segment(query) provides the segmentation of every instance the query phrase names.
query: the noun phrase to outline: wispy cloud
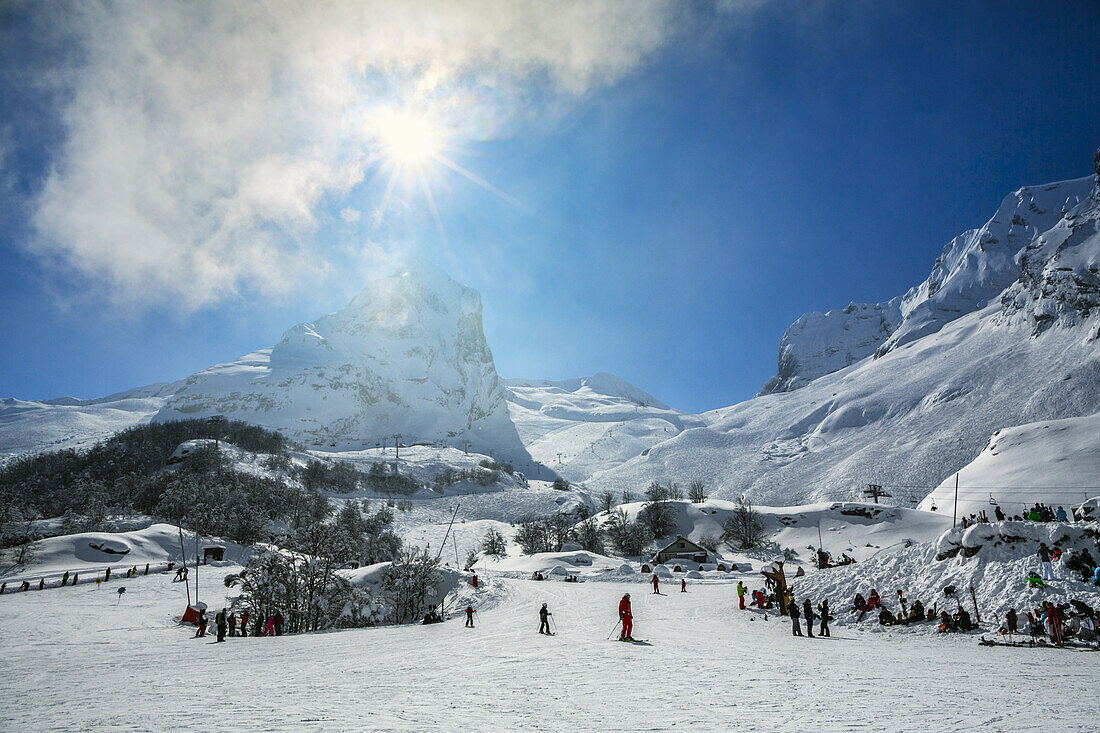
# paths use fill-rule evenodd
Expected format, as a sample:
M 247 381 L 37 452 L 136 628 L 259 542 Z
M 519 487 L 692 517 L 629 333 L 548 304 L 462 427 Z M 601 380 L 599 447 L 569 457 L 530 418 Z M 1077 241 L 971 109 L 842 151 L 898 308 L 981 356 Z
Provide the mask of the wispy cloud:
M 71 39 L 78 61 L 58 76 L 64 138 L 34 204 L 34 251 L 105 284 L 118 302 L 172 302 L 190 310 L 246 290 L 271 294 L 291 290 L 303 274 L 325 270 L 326 257 L 313 238 L 323 201 L 349 191 L 365 177 L 369 152 L 358 123 L 363 109 L 388 97 L 403 103 L 429 102 L 450 113 L 445 123 L 470 141 L 512 134 L 516 118 L 541 103 L 573 99 L 623 78 L 655 55 L 677 27 L 682 7 L 670 2 L 466 0 L 462 2 L 289 2 L 212 0 L 207 2 L 86 2 L 50 18 L 55 32 Z

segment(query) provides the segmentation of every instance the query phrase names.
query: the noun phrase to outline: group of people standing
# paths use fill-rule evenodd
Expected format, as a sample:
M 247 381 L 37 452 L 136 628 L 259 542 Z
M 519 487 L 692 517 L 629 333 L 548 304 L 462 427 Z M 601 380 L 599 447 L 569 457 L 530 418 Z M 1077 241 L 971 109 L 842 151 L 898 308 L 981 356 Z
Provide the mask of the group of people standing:
M 248 637 L 251 626 L 251 636 L 280 636 L 283 632 L 284 617 L 277 611 L 273 614 L 258 614 L 254 617 L 250 611 L 242 611 L 239 616 L 236 612 L 229 613 L 226 608 L 222 608 L 215 616 L 215 625 L 217 632 L 217 641 L 224 641 L 227 635 L 231 637 Z M 205 637 L 209 623 L 207 614 L 205 609 L 201 609 L 196 623 L 197 629 L 195 637 Z
M 792 635 L 797 636 L 803 636 L 799 623 L 800 617 L 804 620 L 806 628 L 805 636 L 813 638 L 813 626 L 816 619 L 820 619 L 819 635 L 823 637 L 831 636 L 829 627 L 830 613 L 827 599 L 817 604 L 816 609 L 809 598 L 803 600 L 801 611 L 792 594 L 787 601 L 788 614 L 792 620 Z

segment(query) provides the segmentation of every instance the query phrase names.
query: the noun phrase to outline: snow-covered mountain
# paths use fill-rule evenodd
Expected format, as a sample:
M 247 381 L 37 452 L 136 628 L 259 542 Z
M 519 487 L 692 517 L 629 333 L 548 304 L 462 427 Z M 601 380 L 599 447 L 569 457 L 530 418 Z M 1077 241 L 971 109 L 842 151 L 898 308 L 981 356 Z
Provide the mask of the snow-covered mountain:
M 1045 185 L 1024 187 L 1005 197 L 995 214 L 982 227 L 964 232 L 947 243 L 927 279 L 902 295 L 878 304 L 852 304 L 842 310 L 805 314 L 788 328 L 781 341 L 777 374 L 766 383 L 761 394 L 796 389 L 825 374 L 847 367 L 866 356 L 883 354 L 899 346 L 940 330 L 946 323 L 998 301 L 1009 287 L 1025 280 L 1042 288 L 1044 266 L 1055 258 L 1054 273 L 1068 265 L 1056 252 L 1074 231 L 1087 237 L 1085 222 L 1073 223 L 1079 218 L 1095 220 L 1095 206 L 1088 206 L 1094 180 L 1093 176 Z M 1073 271 L 1089 278 L 1087 263 Z M 1060 275 L 1061 279 L 1072 279 L 1073 275 Z
M 425 442 L 456 445 L 468 440 L 473 450 L 517 461 L 529 460 L 507 412 L 507 392 L 498 376 L 482 328 L 482 307 L 479 293 L 456 282 L 434 266 L 420 263 L 415 270 L 372 282 L 343 309 L 289 329 L 274 347 L 256 351 L 229 363 L 217 365 L 190 376 L 153 419 L 158 421 L 220 415 L 269 427 L 311 447 L 363 448 L 399 433 L 404 443 Z
M 707 426 L 689 429 L 589 481 L 589 489 L 644 485 L 650 480 L 705 481 L 718 498 L 747 494 L 762 503 L 786 504 L 825 499 L 858 498 L 868 483 L 885 485 L 901 503 L 915 502 L 980 454 L 992 431 L 1032 422 L 1093 415 L 1100 409 L 1100 195 L 1093 177 L 1017 190 L 982 228 L 965 233 L 948 244 L 927 280 L 901 297 L 882 304 L 804 316 L 784 335 L 780 371 L 760 396 L 738 405 L 706 413 Z
M 557 381 L 512 379 L 504 380 L 510 392 L 509 412 L 523 442 L 535 460 L 548 466 L 570 481 L 583 482 L 596 472 L 606 470 L 643 453 L 654 445 L 678 434 L 688 427 L 698 427 L 705 424 L 701 418 L 672 409 L 654 397 L 619 377 L 604 373 L 598 373 L 589 377 Z

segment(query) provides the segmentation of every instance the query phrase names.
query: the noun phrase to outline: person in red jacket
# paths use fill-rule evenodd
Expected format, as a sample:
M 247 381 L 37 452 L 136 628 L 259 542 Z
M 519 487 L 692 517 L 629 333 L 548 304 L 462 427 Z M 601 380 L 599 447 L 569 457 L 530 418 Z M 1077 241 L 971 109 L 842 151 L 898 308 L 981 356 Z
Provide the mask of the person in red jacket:
M 872 589 L 866 600 L 865 609 L 868 611 L 872 610 L 881 603 L 881 598 L 875 589 Z
M 625 641 L 633 641 L 632 635 L 632 616 L 630 598 L 630 594 L 626 593 L 622 598 L 619 605 L 619 615 L 622 625 L 620 640 Z
M 681 592 L 686 592 L 686 581 L 685 579 L 681 579 Z
M 653 573 L 651 581 L 653 588 L 653 594 L 659 594 L 659 580 L 657 574 Z

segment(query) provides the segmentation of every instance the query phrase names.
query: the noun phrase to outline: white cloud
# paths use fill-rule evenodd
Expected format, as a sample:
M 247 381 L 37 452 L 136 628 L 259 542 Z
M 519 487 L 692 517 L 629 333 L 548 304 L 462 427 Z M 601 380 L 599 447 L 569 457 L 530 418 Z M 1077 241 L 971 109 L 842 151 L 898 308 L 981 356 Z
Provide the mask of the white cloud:
M 120 302 L 172 302 L 191 309 L 246 290 L 271 294 L 288 291 L 306 274 L 325 270 L 325 254 L 313 240 L 318 207 L 326 198 L 346 192 L 366 175 L 365 139 L 357 123 L 363 111 L 382 100 L 434 106 L 453 133 L 475 140 L 510 134 L 517 115 L 528 114 L 531 100 L 573 98 L 622 78 L 657 53 L 676 25 L 680 6 L 667 2 L 466 0 L 462 2 L 287 2 L 214 0 L 184 3 L 164 1 L 88 2 L 52 19 L 56 32 L 73 39 L 80 63 L 59 75 L 68 92 L 62 116 L 66 136 L 35 205 L 35 251 L 106 283 L 113 299 Z

